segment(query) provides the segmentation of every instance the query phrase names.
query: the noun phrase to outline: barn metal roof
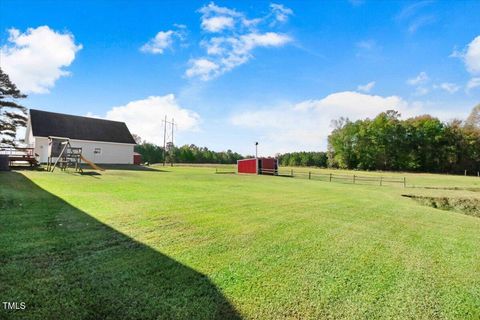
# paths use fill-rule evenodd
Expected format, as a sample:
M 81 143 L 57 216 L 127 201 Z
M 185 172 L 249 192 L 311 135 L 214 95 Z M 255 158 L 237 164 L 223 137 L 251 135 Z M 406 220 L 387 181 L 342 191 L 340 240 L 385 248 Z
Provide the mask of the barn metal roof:
M 94 118 L 57 113 L 38 110 L 30 109 L 30 118 L 33 136 L 47 137 L 51 136 L 66 137 L 76 140 L 83 140 L 121 143 L 134 144 L 136 143 L 125 123 L 121 122 Z

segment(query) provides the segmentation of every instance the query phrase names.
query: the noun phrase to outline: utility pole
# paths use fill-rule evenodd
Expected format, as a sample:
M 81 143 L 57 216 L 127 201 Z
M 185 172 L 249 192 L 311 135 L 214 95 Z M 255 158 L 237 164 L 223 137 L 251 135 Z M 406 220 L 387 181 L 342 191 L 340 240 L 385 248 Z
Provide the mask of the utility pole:
M 171 150 L 171 165 L 173 168 L 173 160 L 174 156 L 173 158 L 174 152 L 174 124 L 175 126 L 174 118 L 172 118 L 171 127 L 172 125 L 172 131 L 171 135 L 172 133 L 171 139 L 172 139 L 171 143 L 172 141 Z
M 163 154 L 163 166 L 166 166 L 166 155 L 167 149 L 166 151 L 167 143 L 167 136 L 166 138 L 167 130 L 167 125 L 171 125 L 171 146 L 172 146 L 170 154 L 171 158 L 171 166 L 173 166 L 173 155 L 174 149 L 173 151 L 174 135 L 174 128 L 175 122 L 174 124 L 174 119 L 173 117 L 171 122 L 167 121 L 167 117 L 165 114 L 165 119 L 161 121 L 165 122 L 164 123 L 164 135 Z
M 166 131 L 167 121 L 167 117 L 165 114 L 164 125 L 164 136 L 163 153 L 163 166 L 167 165 L 166 164 Z

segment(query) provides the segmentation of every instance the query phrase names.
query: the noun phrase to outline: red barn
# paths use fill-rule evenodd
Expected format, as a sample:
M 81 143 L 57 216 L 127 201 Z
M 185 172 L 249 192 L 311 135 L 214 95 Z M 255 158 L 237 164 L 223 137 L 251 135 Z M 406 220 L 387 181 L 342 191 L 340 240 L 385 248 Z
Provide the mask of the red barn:
M 243 159 L 237 161 L 237 169 L 238 173 L 257 174 L 269 174 L 273 175 L 277 174 L 278 170 L 278 160 L 274 158 L 253 158 L 249 159 Z

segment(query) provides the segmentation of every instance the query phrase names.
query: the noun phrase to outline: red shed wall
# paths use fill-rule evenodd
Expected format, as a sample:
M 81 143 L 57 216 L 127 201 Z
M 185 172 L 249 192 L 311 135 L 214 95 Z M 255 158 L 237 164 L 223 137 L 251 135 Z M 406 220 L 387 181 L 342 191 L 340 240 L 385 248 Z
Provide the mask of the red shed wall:
M 140 165 L 142 160 L 141 155 L 139 154 L 134 154 L 133 157 L 133 163 L 136 165 Z
M 244 160 L 239 160 L 237 163 L 237 167 L 238 173 L 245 173 L 256 174 L 257 172 L 257 159 L 246 159 Z
M 276 169 L 276 159 L 272 158 L 263 158 L 261 159 L 262 163 L 262 169 L 272 170 Z

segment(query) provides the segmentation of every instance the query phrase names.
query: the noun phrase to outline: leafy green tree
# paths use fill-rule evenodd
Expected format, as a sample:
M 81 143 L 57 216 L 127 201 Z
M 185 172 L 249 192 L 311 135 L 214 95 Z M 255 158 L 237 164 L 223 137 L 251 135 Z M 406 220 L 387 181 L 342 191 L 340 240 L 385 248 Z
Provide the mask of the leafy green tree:
M 372 120 L 368 119 L 351 122 L 347 119 L 340 119 L 335 122 L 335 127 L 329 137 L 329 144 L 328 161 L 330 166 L 352 169 L 379 170 L 400 170 L 438 172 L 462 172 L 467 171 L 473 173 L 480 171 L 480 128 L 467 120 L 464 125 L 462 121 L 456 120 L 449 123 L 444 123 L 434 117 L 427 115 L 401 120 L 398 112 L 391 110 L 380 114 Z M 470 120 L 475 117 L 471 116 Z
M 154 163 L 158 163 L 163 162 L 164 153 L 163 148 L 151 143 L 149 143 L 145 142 L 141 144 L 137 144 L 135 147 L 135 152 L 141 154 L 143 162 Z
M 341 118 L 334 122 L 334 129 L 328 138 L 330 149 L 333 150 L 333 161 L 341 168 L 358 168 L 358 158 L 355 151 L 358 145 L 360 131 L 358 122 L 354 123 L 348 120 L 348 118 Z
M 283 166 L 308 166 L 327 167 L 327 152 L 291 152 L 293 153 L 277 154 L 276 156 L 279 161 L 279 164 Z

